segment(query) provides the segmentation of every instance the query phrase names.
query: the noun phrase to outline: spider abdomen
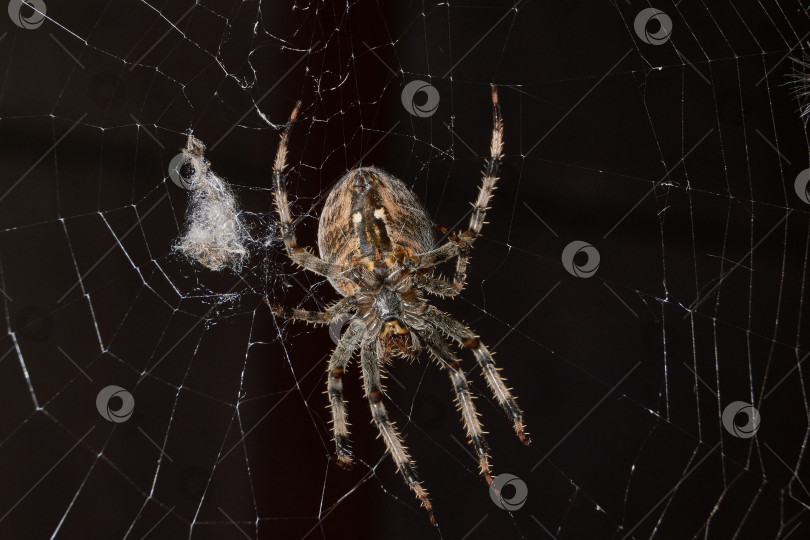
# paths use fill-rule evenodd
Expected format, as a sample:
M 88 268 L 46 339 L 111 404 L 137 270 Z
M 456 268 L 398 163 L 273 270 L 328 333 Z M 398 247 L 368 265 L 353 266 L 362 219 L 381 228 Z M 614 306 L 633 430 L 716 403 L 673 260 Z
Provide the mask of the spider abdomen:
M 414 255 L 434 249 L 435 241 L 432 224 L 418 198 L 402 181 L 378 168 L 366 167 L 349 171 L 330 192 L 320 216 L 318 235 L 318 245 L 321 258 L 328 262 L 347 269 L 362 259 L 379 260 L 384 265 L 389 255 L 403 250 Z M 329 281 L 342 295 L 348 296 L 357 292 L 358 287 L 349 279 L 341 277 Z

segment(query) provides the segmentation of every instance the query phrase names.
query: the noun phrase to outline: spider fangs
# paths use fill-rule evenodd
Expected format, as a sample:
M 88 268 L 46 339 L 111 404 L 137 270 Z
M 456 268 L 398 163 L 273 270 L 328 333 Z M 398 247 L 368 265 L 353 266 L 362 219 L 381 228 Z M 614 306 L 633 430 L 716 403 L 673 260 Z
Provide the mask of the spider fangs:
M 426 293 L 448 298 L 458 295 L 466 283 L 466 271 L 473 243 L 480 232 L 497 179 L 502 151 L 503 123 L 498 105 L 497 90 L 492 87 L 493 127 L 489 157 L 486 161 L 481 186 L 466 230 L 450 234 L 446 243 L 436 247 L 432 224 L 417 196 L 398 179 L 375 167 L 351 169 L 330 192 L 319 219 L 318 240 L 320 258 L 297 244 L 286 188 L 286 162 L 288 138 L 300 104 L 296 106 L 280 139 L 273 170 L 274 199 L 287 255 L 295 264 L 327 278 L 343 298 L 321 312 L 270 305 L 276 316 L 326 325 L 345 313 L 355 314 L 329 360 L 327 382 L 337 463 L 348 468 L 352 463 L 342 379 L 351 358 L 359 348 L 361 374 L 372 417 L 399 472 L 435 522 L 430 499 L 417 477 L 415 466 L 385 408 L 380 366 L 397 356 L 416 358 L 423 347 L 428 349 L 435 362 L 449 374 L 466 433 L 478 459 L 480 471 L 488 483 L 492 482 L 488 449 L 464 372 L 446 337 L 466 349 L 471 350 L 494 397 L 508 415 L 520 440 L 528 444 L 522 412 L 489 352 L 471 329 L 425 301 Z M 436 265 L 456 259 L 456 267 L 452 280 L 433 275 Z

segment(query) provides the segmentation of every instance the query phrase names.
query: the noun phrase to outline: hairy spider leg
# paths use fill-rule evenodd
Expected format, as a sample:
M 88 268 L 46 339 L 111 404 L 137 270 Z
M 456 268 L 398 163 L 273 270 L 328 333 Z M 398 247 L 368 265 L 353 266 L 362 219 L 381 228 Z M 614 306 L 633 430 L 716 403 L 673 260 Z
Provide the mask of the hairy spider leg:
M 339 316 L 352 310 L 355 306 L 354 297 L 345 297 L 330 306 L 324 311 L 312 311 L 271 304 L 269 300 L 265 298 L 265 301 L 275 315 L 280 316 L 288 320 L 298 320 L 317 325 L 322 324 L 329 324 Z
M 497 183 L 503 148 L 503 121 L 498 101 L 497 87 L 493 86 L 492 91 L 493 115 L 493 128 L 490 146 L 490 156 L 485 163 L 482 181 L 470 218 L 468 229 L 459 233 L 453 233 L 447 243 L 433 250 L 418 256 L 417 268 L 428 268 L 457 257 L 456 268 L 453 278 L 452 285 L 459 293 L 466 284 L 466 280 L 471 248 L 483 225 L 488 205 Z
M 460 294 L 460 290 L 455 287 L 452 282 L 442 277 L 417 272 L 414 276 L 414 281 L 419 288 L 426 292 L 443 298 L 446 297 L 452 298 Z
M 521 442 L 528 445 L 530 441 L 525 431 L 525 426 L 523 420 L 523 414 L 504 377 L 501 376 L 499 367 L 497 368 L 492 355 L 474 332 L 448 314 L 432 306 L 427 309 L 425 316 L 426 321 L 431 324 L 466 348 L 472 351 L 483 373 L 488 386 L 501 407 L 511 419 L 516 433 Z
M 282 133 L 273 166 L 274 200 L 280 222 L 281 232 L 287 254 L 294 263 L 317 274 L 331 278 L 339 277 L 342 273 L 339 266 L 328 263 L 308 250 L 298 246 L 295 234 L 286 185 L 286 162 L 288 141 L 292 126 L 296 119 L 300 105 L 298 101 Z
M 409 487 L 414 493 L 428 513 L 431 523 L 435 524 L 435 519 L 432 508 L 432 504 L 426 491 L 419 481 L 413 462 L 402 442 L 401 437 L 390 420 L 383 402 L 383 397 L 379 365 L 379 360 L 372 342 L 363 344 L 361 351 L 361 366 L 365 393 L 369 403 L 373 420 L 376 425 L 389 453 L 393 459 L 397 469 L 402 475 Z
M 430 329 L 421 334 L 427 343 L 429 348 L 437 363 L 448 372 L 456 397 L 456 403 L 461 416 L 466 433 L 478 457 L 480 472 L 484 477 L 488 484 L 492 484 L 491 470 L 488 449 L 484 436 L 485 433 L 479 420 L 479 414 L 476 409 L 469 389 L 467 380 L 464 373 L 446 341 L 437 332 Z
M 342 378 L 346 371 L 346 367 L 354 352 L 358 348 L 363 334 L 362 325 L 359 321 L 354 321 L 340 339 L 329 361 L 327 380 L 327 392 L 329 397 L 333 435 L 336 447 L 335 454 L 336 463 L 342 468 L 347 469 L 353 465 L 349 444 L 348 414 L 345 400 L 343 396 L 343 389 Z

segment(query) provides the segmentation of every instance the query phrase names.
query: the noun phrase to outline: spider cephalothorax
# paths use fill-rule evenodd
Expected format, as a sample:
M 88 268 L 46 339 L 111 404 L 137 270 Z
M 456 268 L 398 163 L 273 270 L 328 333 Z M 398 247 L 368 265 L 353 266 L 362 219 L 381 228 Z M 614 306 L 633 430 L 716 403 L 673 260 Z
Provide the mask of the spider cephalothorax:
M 415 331 L 424 329 L 422 318 L 427 305 L 414 288 L 409 273 L 398 260 L 393 260 L 389 267 L 383 260 L 363 262 L 356 270 L 358 277 L 356 282 L 360 289 L 354 295 L 355 301 L 356 316 L 365 326 L 365 332 L 369 340 L 375 339 L 377 356 L 383 361 L 395 356 L 415 358 L 422 349 Z M 370 265 L 374 265 L 374 271 L 366 270 Z
M 281 138 L 274 165 L 274 195 L 286 251 L 293 262 L 328 279 L 343 298 L 322 312 L 271 306 L 276 315 L 325 325 L 348 313 L 354 314 L 329 361 L 327 385 L 338 464 L 346 468 L 352 464 L 347 417 L 342 381 L 347 364 L 358 348 L 364 389 L 374 420 L 398 470 L 434 520 L 430 501 L 416 474 L 413 462 L 388 415 L 383 401 L 384 391 L 381 378 L 381 366 L 396 357 L 417 358 L 422 348 L 427 348 L 437 363 L 449 373 L 467 434 L 479 460 L 480 471 L 488 482 L 492 481 L 487 446 L 465 375 L 446 338 L 472 351 L 495 398 L 509 416 L 520 439 L 528 444 L 521 411 L 497 368 L 490 352 L 469 328 L 427 302 L 425 294 L 453 297 L 461 291 L 466 281 L 466 270 L 474 240 L 479 234 L 496 181 L 501 157 L 503 125 L 497 101 L 497 93 L 493 87 L 493 130 L 490 151 L 478 197 L 473 206 L 468 229 L 448 236 L 448 241 L 437 247 L 432 224 L 415 194 L 400 180 L 375 167 L 354 168 L 342 177 L 329 194 L 320 216 L 318 234 L 319 257 L 297 245 L 285 184 L 287 146 L 290 130 L 299 110 L 297 105 Z M 456 268 L 452 280 L 434 276 L 435 266 L 456 258 Z

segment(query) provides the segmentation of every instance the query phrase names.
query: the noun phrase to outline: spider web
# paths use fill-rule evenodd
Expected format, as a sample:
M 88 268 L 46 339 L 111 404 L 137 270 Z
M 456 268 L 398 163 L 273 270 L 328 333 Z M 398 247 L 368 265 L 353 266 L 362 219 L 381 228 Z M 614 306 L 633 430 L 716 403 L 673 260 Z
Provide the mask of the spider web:
M 0 121 L 3 177 L 0 193 L 0 289 L 5 331 L 0 338 L 2 396 L 0 527 L 3 537 L 60 538 L 800 538 L 809 531 L 807 366 L 809 211 L 804 170 L 810 165 L 802 96 L 787 82 L 810 37 L 810 18 L 801 2 L 602 2 L 547 5 L 536 2 L 437 3 L 212 1 L 151 3 L 145 0 L 83 2 L 81 8 L 46 0 L 28 5 L 11 2 L 1 35 Z M 438 226 L 463 228 L 478 185 L 491 130 L 489 95 L 492 82 L 499 86 L 506 128 L 503 172 L 460 299 L 435 303 L 472 326 L 492 350 L 523 407 L 534 445 L 520 446 L 468 355 L 462 356 L 490 442 L 494 472 L 514 475 L 499 501 L 476 472 L 445 374 L 425 359 L 391 366 L 386 400 L 434 503 L 439 527 L 433 528 L 376 440 L 355 364 L 345 379 L 356 467 L 344 473 L 330 463 L 332 447 L 324 385 L 326 361 L 334 345 L 327 330 L 274 319 L 262 300 L 319 309 L 338 298 L 327 281 L 293 267 L 284 255 L 268 187 L 279 130 L 298 99 L 304 103 L 291 137 L 289 186 L 300 243 L 314 246 L 319 209 L 334 180 L 358 164 L 380 166 L 411 185 Z M 205 143 L 212 170 L 232 187 L 246 227 L 247 260 L 241 270 L 213 272 L 173 250 L 184 230 L 190 194 L 168 172 L 190 132 Z

